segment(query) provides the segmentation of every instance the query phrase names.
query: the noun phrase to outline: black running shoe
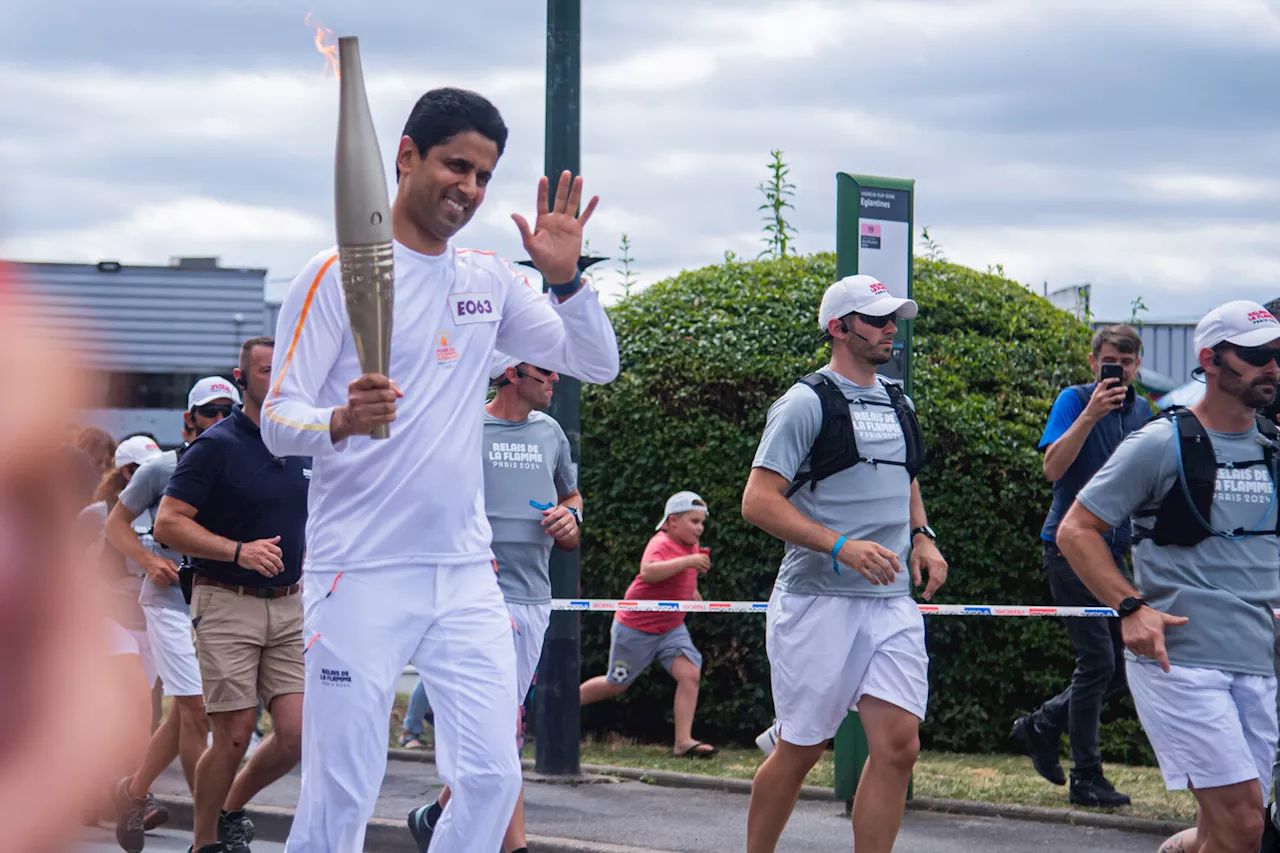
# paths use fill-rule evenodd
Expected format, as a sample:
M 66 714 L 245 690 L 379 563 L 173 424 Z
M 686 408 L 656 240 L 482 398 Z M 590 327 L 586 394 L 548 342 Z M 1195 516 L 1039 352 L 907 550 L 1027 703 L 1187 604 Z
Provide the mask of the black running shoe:
M 148 793 L 145 798 L 147 802 L 147 809 L 144 818 L 144 831 L 151 831 L 169 821 L 170 815 L 166 807 L 160 804 L 151 793 Z
M 1032 715 L 1028 715 L 1016 720 L 1012 730 L 1012 736 L 1021 743 L 1032 759 L 1033 766 L 1040 775 L 1052 784 L 1061 786 L 1067 784 L 1067 777 L 1061 764 L 1059 751 L 1060 735 L 1050 735 L 1039 729 Z
M 250 845 L 254 836 L 254 828 L 252 822 L 246 815 L 243 809 L 232 811 L 222 811 L 219 816 L 217 829 L 218 841 L 223 845 L 228 853 L 250 853 Z
M 408 814 L 407 821 L 408 827 L 420 853 L 427 853 L 436 825 L 442 811 L 437 802 L 415 808 Z
M 127 793 L 131 782 L 131 777 L 125 777 L 117 782 L 112 795 L 117 815 L 115 830 L 116 839 L 121 848 L 129 853 L 141 853 L 145 844 L 145 820 L 148 807 L 146 796 L 133 798 Z
M 1073 804 L 1093 808 L 1116 808 L 1129 805 L 1131 801 L 1129 796 L 1116 791 L 1110 782 L 1103 776 L 1100 766 L 1089 768 L 1072 768 L 1069 792 L 1069 801 Z

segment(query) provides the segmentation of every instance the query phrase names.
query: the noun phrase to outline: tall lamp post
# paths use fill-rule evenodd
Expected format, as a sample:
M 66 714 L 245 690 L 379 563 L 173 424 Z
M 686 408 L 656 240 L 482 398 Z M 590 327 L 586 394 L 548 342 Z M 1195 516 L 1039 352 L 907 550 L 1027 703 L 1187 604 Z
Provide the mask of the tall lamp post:
M 578 775 L 580 771 L 579 741 L 580 626 L 578 613 L 561 611 L 551 615 L 536 685 L 536 772 L 551 775 Z M 580 89 L 581 0 L 547 0 L 546 101 L 545 171 L 549 179 L 553 203 L 559 174 L 566 170 L 577 176 L 580 166 Z M 580 382 L 575 378 L 562 376 L 555 388 L 549 412 L 562 427 L 569 441 L 574 465 L 580 462 Z M 579 594 L 579 552 L 553 549 L 550 564 L 551 589 L 555 598 L 577 598 Z

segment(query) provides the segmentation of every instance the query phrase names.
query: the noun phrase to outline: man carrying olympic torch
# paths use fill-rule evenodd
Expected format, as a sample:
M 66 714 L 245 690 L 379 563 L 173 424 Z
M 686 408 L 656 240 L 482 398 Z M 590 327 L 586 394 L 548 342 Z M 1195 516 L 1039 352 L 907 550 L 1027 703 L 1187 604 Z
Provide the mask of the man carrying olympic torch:
M 436 711 L 436 763 L 453 796 L 434 830 L 432 851 L 489 853 L 498 848 L 522 785 L 514 731 L 519 712 L 510 620 L 497 583 L 483 498 L 482 417 L 489 362 L 495 347 L 520 359 L 591 382 L 606 383 L 618 372 L 617 339 L 595 293 L 582 285 L 577 269 L 583 226 L 597 205 L 594 197 L 577 217 L 583 179 L 562 174 L 552 208 L 545 177 L 539 184 L 537 222 L 513 215 L 527 251 L 553 292 L 544 297 L 494 254 L 455 247 L 450 239 L 475 215 L 506 141 L 507 130 L 495 106 L 476 93 L 441 88 L 422 95 L 407 120 L 396 157 L 398 191 L 390 210 L 394 241 L 394 309 L 387 374 L 362 372 L 353 330 L 336 251 L 327 250 L 312 260 L 294 281 L 280 311 L 274 387 L 264 410 L 263 437 L 274 454 L 313 456 L 304 586 L 307 693 L 303 721 L 303 776 L 298 808 L 287 846 L 288 853 L 346 853 L 360 849 L 385 769 L 387 726 L 398 676 L 408 660 L 421 672 Z M 394 421 L 388 439 L 375 441 L 366 436 Z

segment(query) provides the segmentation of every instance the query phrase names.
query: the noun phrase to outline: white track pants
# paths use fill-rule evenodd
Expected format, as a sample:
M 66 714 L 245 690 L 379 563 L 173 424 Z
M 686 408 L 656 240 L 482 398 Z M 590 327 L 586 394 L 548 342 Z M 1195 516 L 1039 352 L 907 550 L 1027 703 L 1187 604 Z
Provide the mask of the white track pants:
M 358 853 L 363 850 L 366 822 L 372 814 L 386 768 L 389 718 L 398 679 L 406 663 L 411 661 L 422 675 L 435 712 L 435 753 L 437 772 L 452 790 L 452 798 L 438 824 L 431 844 L 433 853 L 490 853 L 498 850 L 521 788 L 521 768 L 512 730 L 518 715 L 515 656 L 510 619 L 490 562 L 458 566 L 422 566 L 338 572 L 308 572 L 304 580 L 306 688 L 304 696 L 302 780 L 297 811 L 286 847 L 287 853 Z

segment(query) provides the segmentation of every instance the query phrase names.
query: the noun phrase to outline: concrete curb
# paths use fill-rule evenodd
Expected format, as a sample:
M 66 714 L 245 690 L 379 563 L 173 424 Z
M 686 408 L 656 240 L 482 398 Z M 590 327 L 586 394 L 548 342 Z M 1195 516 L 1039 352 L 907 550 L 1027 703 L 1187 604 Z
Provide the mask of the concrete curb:
M 1184 823 L 1132 817 L 1112 813 L 966 801 L 940 798 L 915 798 L 907 803 L 908 810 L 1082 826 L 1164 836 L 1169 836 L 1191 826 Z M 618 777 L 666 787 L 685 788 L 747 794 L 751 791 L 751 780 L 667 771 L 585 764 L 581 766 L 582 773 Z M 434 751 L 389 749 L 389 759 L 430 763 L 434 761 Z M 799 797 L 806 800 L 835 801 L 834 788 L 805 785 Z M 523 763 L 525 770 L 533 770 L 535 762 L 526 759 Z
M 371 818 L 366 827 L 365 847 L 381 853 L 419 853 L 403 819 Z M 665 851 L 608 843 L 535 835 L 527 836 L 531 853 L 670 853 Z M 255 838 L 278 843 L 286 842 L 294 817 L 294 810 L 250 804 L 245 811 L 255 826 Z M 193 815 L 192 800 L 185 797 L 169 796 L 156 798 L 170 812 L 170 819 L 165 828 L 190 831 L 192 827 Z

